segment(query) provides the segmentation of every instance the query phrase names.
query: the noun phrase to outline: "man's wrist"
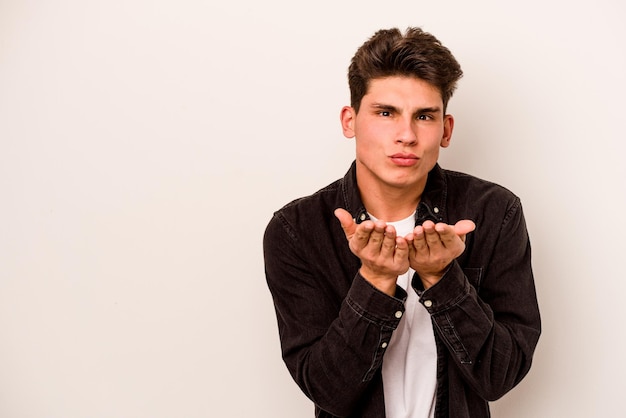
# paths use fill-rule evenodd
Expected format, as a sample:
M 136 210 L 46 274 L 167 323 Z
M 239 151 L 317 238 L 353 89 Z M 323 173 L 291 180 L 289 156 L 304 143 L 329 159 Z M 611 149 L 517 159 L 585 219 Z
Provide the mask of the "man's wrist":
M 452 263 L 449 263 L 441 272 L 431 273 L 426 273 L 422 274 L 418 273 L 424 288 L 424 290 L 428 289 L 433 286 L 437 284 L 445 275 L 451 267 Z
M 424 277 L 420 276 L 419 276 L 422 282 L 424 289 L 425 290 L 426 290 L 435 285 L 440 281 L 443 276 L 444 275 L 432 275 Z
M 386 275 L 376 274 L 366 267 L 362 266 L 359 272 L 362 277 L 380 291 L 385 293 L 390 296 L 394 296 L 396 292 L 396 288 L 397 276 L 391 275 Z

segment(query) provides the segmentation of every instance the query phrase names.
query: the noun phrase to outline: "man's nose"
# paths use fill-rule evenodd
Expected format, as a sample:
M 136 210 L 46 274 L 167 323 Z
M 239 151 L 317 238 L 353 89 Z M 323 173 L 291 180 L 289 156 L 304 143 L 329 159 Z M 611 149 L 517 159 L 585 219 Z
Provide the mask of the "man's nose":
M 417 137 L 416 133 L 415 128 L 412 120 L 404 120 L 404 119 L 398 122 L 398 128 L 396 136 L 396 142 L 406 145 L 413 145 L 417 143 Z

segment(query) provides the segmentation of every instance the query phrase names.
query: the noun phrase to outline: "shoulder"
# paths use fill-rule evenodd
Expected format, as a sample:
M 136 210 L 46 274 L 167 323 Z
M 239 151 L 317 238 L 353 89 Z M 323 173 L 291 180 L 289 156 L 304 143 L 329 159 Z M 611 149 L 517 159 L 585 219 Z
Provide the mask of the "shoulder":
M 287 232 L 294 240 L 303 233 L 309 232 L 323 227 L 331 222 L 334 218 L 334 210 L 341 206 L 341 179 L 339 179 L 312 194 L 295 199 L 289 202 L 279 209 L 275 211 L 267 227 L 267 232 L 279 229 L 282 233 Z
M 516 214 L 521 215 L 521 202 L 519 197 L 509 189 L 495 182 L 457 171 L 441 169 L 446 183 L 447 194 L 446 198 L 450 211 L 460 218 L 469 217 L 473 219 L 488 218 L 505 221 Z
M 335 209 L 335 206 L 339 201 L 341 193 L 341 178 L 312 194 L 295 199 L 286 204 L 275 212 L 274 215 L 289 218 L 295 218 L 303 216 L 314 216 L 322 210 L 329 208 Z
M 446 169 L 442 169 L 443 175 L 448 186 L 449 194 L 457 194 L 466 195 L 469 197 L 474 197 L 478 194 L 483 195 L 487 195 L 492 198 L 502 199 L 514 201 L 520 199 L 511 190 L 495 182 L 465 173 Z

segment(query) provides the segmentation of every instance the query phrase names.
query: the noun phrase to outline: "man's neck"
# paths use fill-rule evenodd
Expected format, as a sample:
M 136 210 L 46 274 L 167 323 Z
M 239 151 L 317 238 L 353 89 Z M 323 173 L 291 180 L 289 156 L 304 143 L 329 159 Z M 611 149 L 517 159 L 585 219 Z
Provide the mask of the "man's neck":
M 422 195 L 423 188 L 417 188 L 409 193 L 403 188 L 368 188 L 366 191 L 359 187 L 362 200 L 366 210 L 376 218 L 388 222 L 398 221 L 406 218 L 414 213 Z

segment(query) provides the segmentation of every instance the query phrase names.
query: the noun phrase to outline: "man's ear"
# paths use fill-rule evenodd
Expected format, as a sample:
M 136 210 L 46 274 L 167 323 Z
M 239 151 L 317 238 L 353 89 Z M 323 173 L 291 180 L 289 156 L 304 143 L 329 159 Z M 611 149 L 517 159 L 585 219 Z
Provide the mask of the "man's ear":
M 344 106 L 341 110 L 340 117 L 343 133 L 346 138 L 351 138 L 355 137 L 355 126 L 356 113 L 354 109 L 349 106 Z
M 454 119 L 452 115 L 446 114 L 443 121 L 444 125 L 443 134 L 440 144 L 441 148 L 447 148 L 450 144 L 453 130 L 454 126 Z

